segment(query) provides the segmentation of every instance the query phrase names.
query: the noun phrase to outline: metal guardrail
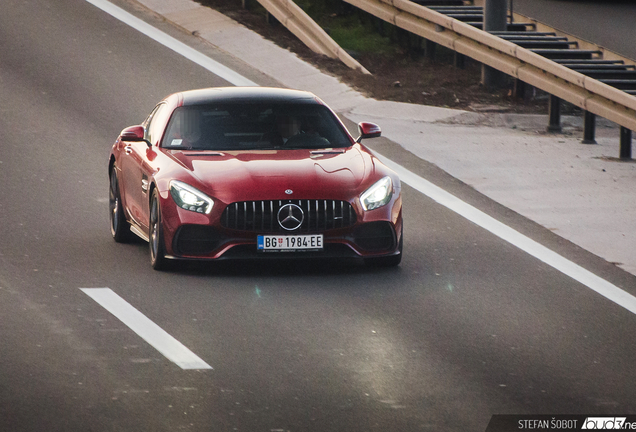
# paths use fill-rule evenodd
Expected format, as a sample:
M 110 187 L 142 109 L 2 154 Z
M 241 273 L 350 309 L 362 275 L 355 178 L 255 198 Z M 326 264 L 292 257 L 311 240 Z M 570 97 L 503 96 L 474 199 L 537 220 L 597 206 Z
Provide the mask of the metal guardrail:
M 354 59 L 344 50 L 317 24 L 298 6 L 291 0 L 258 0 L 259 3 L 273 16 L 304 43 L 313 51 L 327 56 L 341 60 L 344 64 L 353 69 L 357 69 L 366 74 L 370 74 L 370 72 Z
M 620 125 L 629 130 L 636 130 L 636 97 L 590 76 L 586 76 L 583 71 L 567 67 L 544 56 L 539 53 L 493 34 L 485 32 L 470 24 L 418 4 L 409 0 L 344 0 L 347 2 L 389 23 L 485 64 L 579 107 L 588 112 L 603 117 Z
M 557 63 L 623 91 L 631 95 L 636 95 L 636 66 L 626 58 L 590 43 L 563 33 L 559 34 L 538 21 L 512 13 L 509 16 L 510 22 L 506 24 L 507 30 L 496 32 L 492 31 L 488 32 L 552 60 Z M 461 21 L 478 28 L 482 30 L 485 10 L 483 6 L 458 6 L 428 5 L 430 9 Z M 414 0 L 421 5 L 421 0 Z

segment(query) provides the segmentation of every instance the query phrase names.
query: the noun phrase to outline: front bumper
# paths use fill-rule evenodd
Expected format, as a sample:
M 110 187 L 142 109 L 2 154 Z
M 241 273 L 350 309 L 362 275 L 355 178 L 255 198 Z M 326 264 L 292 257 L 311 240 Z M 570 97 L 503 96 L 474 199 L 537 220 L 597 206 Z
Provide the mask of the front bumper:
M 161 196 L 162 214 L 166 252 L 169 257 L 177 259 L 210 260 L 241 259 L 300 259 L 323 258 L 367 258 L 396 255 L 400 253 L 400 244 L 402 229 L 401 197 L 397 195 L 388 205 L 365 213 L 356 202 L 352 202 L 351 206 L 355 212 L 355 218 L 349 226 L 329 229 L 313 228 L 302 232 L 302 234 L 324 234 L 324 249 L 320 251 L 264 252 L 257 250 L 257 236 L 263 234 L 294 235 L 294 232 L 263 232 L 262 227 L 250 227 L 242 229 L 228 228 L 222 221 L 226 205 L 218 203 L 209 215 L 191 212 L 177 207 L 170 196 Z

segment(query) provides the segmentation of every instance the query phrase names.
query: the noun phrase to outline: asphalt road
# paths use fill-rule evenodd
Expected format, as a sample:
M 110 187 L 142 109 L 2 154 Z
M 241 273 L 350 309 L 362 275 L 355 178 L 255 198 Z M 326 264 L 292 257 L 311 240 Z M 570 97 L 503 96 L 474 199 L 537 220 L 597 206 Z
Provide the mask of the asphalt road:
M 607 0 L 603 1 L 593 0 L 513 0 L 513 10 L 566 32 L 602 46 L 632 59 L 636 59 L 636 27 L 634 23 L 636 19 L 636 2 L 629 0 Z
M 115 245 L 108 232 L 107 165 L 108 149 L 122 128 L 140 122 L 159 99 L 173 91 L 228 83 L 82 1 L 31 2 L 0 0 L 0 218 L 0 431 L 417 431 L 484 431 L 492 414 L 636 414 L 635 315 L 405 186 L 405 257 L 399 269 L 368 269 L 354 263 L 313 262 L 309 263 L 185 265 L 170 273 L 151 270 L 146 244 Z M 496 204 L 430 165 L 419 161 L 390 141 L 381 138 L 372 145 L 389 157 L 629 292 L 636 294 L 635 278 Z M 182 370 L 88 296 L 80 288 L 109 288 L 213 367 L 200 370 Z M 264 85 L 273 81 L 135 8 L 125 5 L 132 12 Z

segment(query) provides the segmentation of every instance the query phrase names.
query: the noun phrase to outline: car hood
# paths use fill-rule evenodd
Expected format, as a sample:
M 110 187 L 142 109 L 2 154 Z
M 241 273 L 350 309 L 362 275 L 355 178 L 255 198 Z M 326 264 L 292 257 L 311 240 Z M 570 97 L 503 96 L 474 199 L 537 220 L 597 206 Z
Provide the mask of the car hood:
M 308 150 L 273 150 L 222 152 L 185 152 L 179 151 L 171 154 L 196 179 L 199 187 L 208 194 L 227 203 L 231 202 L 270 199 L 348 199 L 358 193 L 360 185 L 368 174 L 369 168 L 369 155 L 361 152 L 357 145 L 346 149 Z

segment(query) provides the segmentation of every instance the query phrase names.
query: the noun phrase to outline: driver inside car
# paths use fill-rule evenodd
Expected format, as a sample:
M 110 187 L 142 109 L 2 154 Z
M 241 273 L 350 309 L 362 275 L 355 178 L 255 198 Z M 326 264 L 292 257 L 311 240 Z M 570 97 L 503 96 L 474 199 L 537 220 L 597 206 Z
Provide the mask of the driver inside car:
M 300 121 L 297 117 L 293 116 L 277 116 L 277 127 L 283 141 L 283 144 L 287 142 L 290 138 L 301 133 L 301 125 Z
M 301 121 L 295 116 L 284 114 L 277 114 L 275 120 L 275 131 L 265 135 L 264 139 L 270 141 L 273 146 L 278 147 L 286 145 L 290 139 L 301 134 Z
M 197 110 L 192 110 L 184 109 L 177 112 L 173 123 L 170 128 L 168 142 L 169 146 L 178 146 L 192 148 L 196 148 L 201 138 L 201 113 Z

